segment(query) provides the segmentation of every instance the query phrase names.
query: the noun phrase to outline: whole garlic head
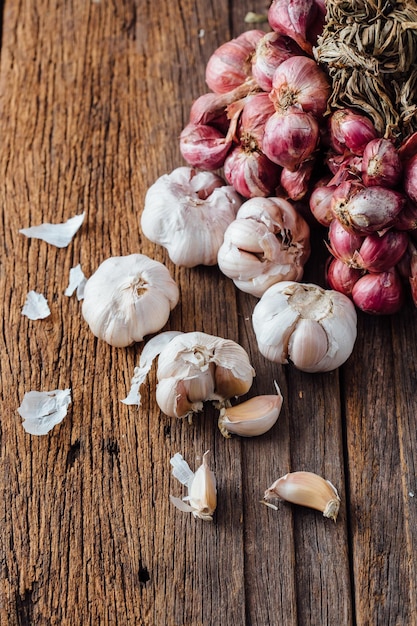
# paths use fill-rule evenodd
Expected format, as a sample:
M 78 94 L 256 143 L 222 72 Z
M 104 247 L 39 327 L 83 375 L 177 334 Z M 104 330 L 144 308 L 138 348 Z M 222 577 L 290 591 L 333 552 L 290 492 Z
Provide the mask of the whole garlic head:
M 158 361 L 156 399 L 161 410 L 168 416 L 182 418 L 191 416 L 202 409 L 204 401 L 216 401 L 221 402 L 246 393 L 251 387 L 255 372 L 244 349 L 234 341 L 196 331 L 175 336 L 161 351 Z
M 357 334 L 357 315 L 354 305 L 348 297 L 336 291 L 324 289 L 314 284 L 305 284 L 292 281 L 283 281 L 272 286 L 266 291 L 254 308 L 252 320 L 259 350 L 269 360 L 284 364 L 290 360 L 299 369 L 306 372 L 322 372 L 334 370 L 345 362 L 352 352 Z
M 166 248 L 171 259 L 177 266 L 193 267 L 199 265 L 215 265 L 217 261 L 217 252 L 222 243 L 225 230 L 234 219 L 242 200 L 232 186 L 228 186 L 220 176 L 208 171 L 198 171 L 190 167 L 184 166 L 162 176 L 148 189 L 141 218 L 141 227 L 144 234 L 149 240 Z
M 282 198 L 273 197 L 265 198 L 256 197 L 248 200 L 241 206 L 234 221 L 228 227 L 224 235 L 224 240 L 218 252 L 218 264 L 221 271 L 232 280 L 239 289 L 259 298 L 273 284 L 286 280 L 299 281 L 302 277 L 305 263 L 310 255 L 310 230 L 308 224 L 289 202 Z
M 125 256 L 111 257 L 104 261 L 86 283 L 82 311 L 83 316 L 94 335 L 115 347 L 124 347 L 143 340 L 144 336 L 159 331 L 167 322 L 171 311 L 179 301 L 179 290 L 165 265 L 140 253 Z

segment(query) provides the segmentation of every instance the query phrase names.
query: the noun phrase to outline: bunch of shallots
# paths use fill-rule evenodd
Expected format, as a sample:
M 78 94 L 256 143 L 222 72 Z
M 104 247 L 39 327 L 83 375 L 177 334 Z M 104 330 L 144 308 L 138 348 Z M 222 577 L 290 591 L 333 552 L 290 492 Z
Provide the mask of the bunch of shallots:
M 327 162 L 331 175 L 317 184 L 310 197 L 310 207 L 317 220 L 328 228 L 329 250 L 331 254 L 327 267 L 327 280 L 330 287 L 350 297 L 358 308 L 366 312 L 376 314 L 392 314 L 400 309 L 404 301 L 406 285 L 410 284 L 413 298 L 417 302 L 415 285 L 416 265 L 415 241 L 417 230 L 417 159 L 415 147 L 417 139 L 412 137 L 398 148 L 392 140 L 380 137 L 369 118 L 350 109 L 340 109 L 330 115 L 328 122 L 329 144 Z
M 330 92 L 330 80 L 312 57 L 312 49 L 324 26 L 325 9 L 323 0 L 274 0 L 268 12 L 268 21 L 272 31 L 250 30 L 220 46 L 209 59 L 206 68 L 206 83 L 211 91 L 198 97 L 191 107 L 189 121 L 180 136 L 180 149 L 185 160 L 193 167 L 212 170 L 223 167 L 226 180 L 245 198 L 265 197 L 278 194 L 293 200 L 301 199 L 306 193 L 320 141 L 320 131 Z

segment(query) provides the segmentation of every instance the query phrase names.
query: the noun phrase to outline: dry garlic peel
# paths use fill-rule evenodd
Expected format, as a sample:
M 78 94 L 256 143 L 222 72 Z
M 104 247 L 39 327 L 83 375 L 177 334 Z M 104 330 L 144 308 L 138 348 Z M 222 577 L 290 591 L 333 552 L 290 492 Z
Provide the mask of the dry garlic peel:
M 277 384 L 275 383 L 276 391 L 276 395 L 262 395 L 253 397 L 246 401 L 232 407 L 221 407 L 218 423 L 219 428 L 224 437 L 229 437 L 233 434 L 248 437 L 261 435 L 271 429 L 278 419 L 281 409 L 283 401 L 283 397 Z
M 255 306 L 252 318 L 254 330 L 260 352 L 268 359 L 275 362 L 284 363 L 292 362 L 298 369 L 308 372 L 322 372 L 334 370 L 345 362 L 352 352 L 357 334 L 357 315 L 354 305 L 348 297 L 336 291 L 324 289 L 314 284 L 306 284 L 289 281 L 284 281 L 269 288 Z
M 175 336 L 164 348 L 159 355 L 157 374 L 158 383 L 156 393 L 158 405 L 165 414 L 172 417 L 189 417 L 195 412 L 201 410 L 203 401 L 222 401 L 242 395 L 250 389 L 255 372 L 244 349 L 234 341 L 196 331 Z
M 227 228 L 224 237 L 224 241 L 218 252 L 218 265 L 222 272 L 231 279 L 240 290 L 259 297 L 272 285 L 280 281 L 289 280 L 297 281 L 302 279 L 305 263 L 310 256 L 309 228 L 308 224 L 289 202 L 281 198 L 260 198 L 256 197 L 248 200 L 241 206 L 234 221 Z
M 242 200 L 232 186 L 228 186 L 220 176 L 208 171 L 198 171 L 190 167 L 184 166 L 162 176 L 148 189 L 141 218 L 141 227 L 144 234 L 149 240 L 166 248 L 171 259 L 176 265 L 190 267 L 201 265 L 213 265 L 217 263 L 217 254 L 227 227 L 234 219 Z
M 167 268 L 161 263 L 141 254 L 132 254 L 127 256 L 113 257 L 106 259 L 88 280 L 85 286 L 82 313 L 94 335 L 113 346 L 124 347 L 143 340 L 144 336 L 157 332 L 167 323 L 171 311 L 179 301 L 179 291 Z
M 324 517 L 329 518 L 336 521 L 340 505 L 340 498 L 336 489 L 331 482 L 312 472 L 300 471 L 288 473 L 275 481 L 265 492 L 264 497 L 265 502 L 277 497 L 288 502 L 299 505 L 308 507 L 322 512 Z
M 183 458 L 181 454 L 177 453 L 172 457 L 170 461 L 173 468 L 173 476 L 188 488 L 188 495 L 181 499 L 170 495 L 170 501 L 179 509 L 185 512 L 191 512 L 194 517 L 202 519 L 206 521 L 212 521 L 214 512 L 217 505 L 217 492 L 215 475 L 209 467 L 207 459 L 209 451 L 206 451 L 203 456 L 202 463 L 195 473 L 192 472 L 187 463 Z

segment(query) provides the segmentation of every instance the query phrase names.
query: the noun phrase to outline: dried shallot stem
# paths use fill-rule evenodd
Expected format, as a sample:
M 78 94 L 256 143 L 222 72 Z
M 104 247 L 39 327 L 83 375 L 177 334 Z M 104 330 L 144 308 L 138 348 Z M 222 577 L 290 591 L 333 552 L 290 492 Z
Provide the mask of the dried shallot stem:
M 351 107 L 368 114 L 380 135 L 400 141 L 417 129 L 417 67 L 415 63 L 417 52 L 417 4 L 412 0 L 406 3 L 393 3 L 386 0 L 326 0 L 327 13 L 325 26 L 314 51 L 316 60 L 327 69 L 333 84 L 333 90 L 329 102 L 329 109 Z

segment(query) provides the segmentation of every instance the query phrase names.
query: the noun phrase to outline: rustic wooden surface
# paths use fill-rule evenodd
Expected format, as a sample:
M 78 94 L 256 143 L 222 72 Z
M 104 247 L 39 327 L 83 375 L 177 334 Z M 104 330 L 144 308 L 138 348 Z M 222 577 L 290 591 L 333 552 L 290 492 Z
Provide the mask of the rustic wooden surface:
M 411 304 L 391 319 L 359 315 L 357 344 L 349 361 L 339 371 L 313 376 L 266 362 L 257 351 L 250 320 L 255 299 L 241 293 L 215 268 L 180 269 L 172 266 L 164 250 L 148 242 L 140 233 L 139 220 L 146 188 L 159 176 L 183 164 L 177 141 L 193 99 L 205 91 L 204 66 L 216 46 L 250 28 L 243 20 L 248 10 L 266 13 L 268 1 L 180 0 L 142 3 L 138 0 L 4 0 L 0 64 L 0 221 L 1 351 L 1 536 L 0 625 L 132 625 L 150 626 L 307 625 L 409 626 L 416 623 L 417 472 L 416 410 L 417 314 Z M 140 410 L 122 404 L 143 345 L 117 350 L 95 339 L 82 319 L 78 300 L 64 296 L 70 268 L 80 262 L 88 277 L 106 257 L 140 251 L 166 263 L 180 286 L 181 299 L 166 328 L 203 331 L 239 341 L 249 352 L 257 374 L 251 393 L 269 393 L 276 378 L 286 398 L 278 424 L 267 435 L 251 440 L 222 439 L 210 408 L 191 425 L 162 416 L 155 405 L 155 370 L 151 372 Z M 297 468 L 314 471 L 333 481 L 342 495 L 341 512 L 336 525 L 313 511 L 280 503 L 278 512 L 258 504 L 265 490 L 278 476 Z M 168 494 L 182 495 L 181 485 L 171 477 L 169 458 L 180 450 L 193 466 L 195 458 L 209 448 L 217 478 L 219 501 L 214 523 L 204 523 L 178 511 L 169 503 Z M 27 435 L 16 410 L 26 391 L 71 387 L 73 400 L 65 420 L 43 438 Z M 46 221 L 63 221 L 86 210 L 86 221 L 68 248 L 60 249 L 20 235 L 18 229 Z M 43 321 L 30 321 L 20 313 L 28 290 L 44 293 L 53 314 Z M 305 279 L 323 281 L 322 257 L 316 249 Z

